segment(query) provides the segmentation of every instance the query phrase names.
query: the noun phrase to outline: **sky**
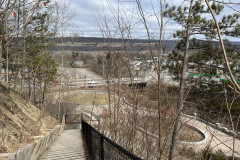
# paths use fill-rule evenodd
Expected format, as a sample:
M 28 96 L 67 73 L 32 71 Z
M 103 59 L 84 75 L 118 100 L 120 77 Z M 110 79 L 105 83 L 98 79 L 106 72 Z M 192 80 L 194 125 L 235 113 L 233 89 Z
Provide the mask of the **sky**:
M 146 29 L 142 20 L 140 16 L 136 1 L 134 0 L 64 0 L 65 2 L 64 5 L 68 6 L 69 12 L 74 13 L 74 16 L 65 28 L 64 34 L 70 36 L 76 35 L 81 36 L 90 37 L 110 37 L 119 38 L 123 32 L 125 38 L 129 38 L 146 39 L 147 35 Z M 151 38 L 155 39 L 159 39 L 159 28 L 158 21 L 155 15 L 159 16 L 160 10 L 159 0 L 141 0 L 141 5 L 147 21 L 147 25 L 150 33 Z M 181 26 L 170 20 L 164 19 L 165 26 L 164 33 L 164 39 L 174 39 L 172 36 L 175 31 L 182 28 Z M 223 14 L 232 14 L 240 11 L 240 5 L 231 5 L 236 11 L 226 6 Z M 180 0 L 168 0 L 169 5 L 184 6 L 189 4 L 188 2 L 184 2 Z M 232 41 L 240 41 L 240 37 L 238 38 L 231 38 Z M 240 0 L 231 0 L 231 2 L 237 2 Z M 211 15 L 207 15 L 206 18 L 211 18 Z M 121 32 L 118 24 L 119 23 L 121 27 Z M 195 38 L 202 38 L 200 35 Z M 129 34 L 128 30 L 131 30 L 131 34 Z M 63 0 L 60 0 L 61 3 Z M 119 19 L 116 17 L 120 17 Z

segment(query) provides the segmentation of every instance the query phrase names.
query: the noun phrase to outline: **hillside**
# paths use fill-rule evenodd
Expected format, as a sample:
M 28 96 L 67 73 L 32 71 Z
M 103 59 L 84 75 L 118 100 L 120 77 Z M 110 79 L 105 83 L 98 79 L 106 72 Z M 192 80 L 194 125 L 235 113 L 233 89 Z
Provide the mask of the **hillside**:
M 37 107 L 33 105 L 25 99 L 21 98 L 20 94 L 0 83 L 0 153 L 7 153 L 16 151 L 20 147 L 32 142 L 37 138 L 33 136 L 38 136 L 43 134 L 47 132 L 47 129 L 51 129 L 56 123 L 57 125 L 57 120 L 47 115 L 40 111 Z

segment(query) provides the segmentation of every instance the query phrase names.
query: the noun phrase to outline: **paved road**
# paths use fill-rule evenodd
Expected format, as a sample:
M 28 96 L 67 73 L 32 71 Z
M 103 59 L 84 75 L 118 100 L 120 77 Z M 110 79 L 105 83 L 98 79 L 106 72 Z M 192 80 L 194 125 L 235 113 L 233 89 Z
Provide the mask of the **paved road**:
M 105 81 L 106 81 L 102 76 L 92 71 L 87 68 L 73 68 L 63 67 L 58 69 L 60 70 L 64 73 L 66 80 L 68 86 L 91 86 L 106 85 Z M 139 82 L 144 81 L 148 82 L 149 83 L 156 82 L 157 80 L 157 75 L 156 71 L 149 71 L 143 76 L 146 78 L 140 77 L 139 78 Z M 174 82 L 171 77 L 167 72 L 162 72 L 161 77 L 165 83 L 167 83 L 173 85 L 177 85 L 178 83 L 179 82 Z M 90 81 L 94 81 L 98 84 L 88 84 L 88 82 L 92 82 Z M 129 83 L 129 79 L 130 78 L 124 77 L 128 79 L 128 82 L 122 81 L 122 83 Z M 64 81 L 63 79 L 62 82 L 64 82 Z M 117 82 L 117 80 L 114 81 Z M 138 81 L 133 81 L 136 82 Z
M 39 160 L 86 160 L 84 151 L 83 146 L 82 138 L 81 137 L 81 133 L 80 129 L 71 129 L 69 130 L 64 130 L 62 133 L 50 147 L 40 158 Z
M 60 68 L 64 74 L 65 73 L 64 75 L 69 75 L 64 77 L 66 78 L 64 79 L 62 78 L 61 82 L 65 85 L 71 88 L 80 87 L 97 86 L 101 85 L 105 85 L 105 80 L 99 75 L 92 71 L 87 68 L 74 68 L 62 67 L 64 68 Z M 95 84 L 89 84 L 89 82 L 93 82 L 94 81 L 97 83 Z
M 102 77 L 94 72 L 89 70 L 90 69 L 84 68 L 73 68 L 69 69 L 72 70 L 71 73 L 76 74 L 74 75 L 78 78 L 84 79 L 85 77 L 87 80 L 98 79 L 102 79 Z

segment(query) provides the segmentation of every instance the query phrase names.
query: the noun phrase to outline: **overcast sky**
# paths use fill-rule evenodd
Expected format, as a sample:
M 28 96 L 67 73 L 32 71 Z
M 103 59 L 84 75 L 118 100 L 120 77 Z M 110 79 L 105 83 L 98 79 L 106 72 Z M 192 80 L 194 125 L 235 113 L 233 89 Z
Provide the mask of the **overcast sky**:
M 130 27 L 131 31 L 131 38 L 137 38 L 146 39 L 147 37 L 146 29 L 145 29 L 140 17 L 138 10 L 137 5 L 135 0 L 120 0 L 119 7 L 118 6 L 118 0 L 65 0 L 71 11 L 75 12 L 75 15 L 72 21 L 71 25 L 66 26 L 65 35 L 73 35 L 77 33 L 80 36 L 85 36 L 102 37 L 103 35 L 101 31 L 99 25 L 102 29 L 107 27 L 103 23 L 105 19 L 111 32 L 111 37 L 120 37 L 120 33 L 117 25 L 118 19 L 116 19 L 118 10 L 119 8 L 121 20 L 120 18 L 119 20 L 122 26 L 126 26 Z M 158 39 L 159 29 L 156 17 L 154 15 L 154 10 L 159 16 L 159 0 L 141 0 L 142 7 L 144 11 L 145 15 L 147 19 L 147 23 L 152 37 Z M 164 32 L 164 39 L 173 39 L 172 35 L 176 29 L 180 29 L 182 27 L 172 22 L 168 22 L 166 26 Z M 179 0 L 172 0 L 167 2 L 170 4 L 178 5 L 187 5 L 187 2 L 184 3 Z M 227 7 L 225 7 L 224 13 L 233 14 L 235 11 Z M 240 11 L 240 5 L 231 5 L 238 11 Z M 236 41 L 240 41 L 240 38 L 233 38 L 230 40 Z M 232 2 L 239 2 L 239 0 L 232 0 Z M 127 33 L 124 33 L 125 37 L 128 37 Z M 196 38 L 201 38 L 200 36 Z

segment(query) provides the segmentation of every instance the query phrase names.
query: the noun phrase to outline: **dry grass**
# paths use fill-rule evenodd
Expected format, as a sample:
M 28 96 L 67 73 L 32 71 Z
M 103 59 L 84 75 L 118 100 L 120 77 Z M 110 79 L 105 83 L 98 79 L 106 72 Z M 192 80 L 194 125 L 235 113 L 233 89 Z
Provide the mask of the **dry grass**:
M 115 113 L 113 109 L 110 116 L 109 110 L 106 110 L 104 114 L 101 114 L 101 129 L 109 132 L 109 136 L 112 140 L 116 140 L 115 136 L 117 131 L 117 137 L 120 137 L 121 141 L 116 141 L 127 150 L 131 151 L 132 145 L 132 140 L 135 146 L 135 154 L 143 158 L 148 159 L 158 159 L 156 158 L 158 151 L 158 124 L 157 111 L 151 111 L 146 109 L 145 111 L 140 110 L 137 113 L 133 114 L 133 108 L 128 106 L 127 108 L 125 104 L 121 104 L 119 112 L 119 120 L 114 120 L 114 113 Z M 163 159 L 167 159 L 170 148 L 172 136 L 172 131 L 176 114 L 175 109 L 177 102 L 178 95 L 175 88 L 170 87 L 163 84 L 160 91 L 161 95 L 160 99 L 160 103 L 162 114 L 162 135 L 163 155 Z M 157 109 L 157 85 L 153 85 L 145 88 L 136 90 L 128 88 L 126 85 L 121 91 L 121 96 L 126 98 L 129 103 L 135 103 L 136 106 L 140 107 L 153 109 Z M 179 138 L 181 141 L 194 142 L 202 140 L 204 138 L 199 132 L 184 124 L 180 130 L 180 136 Z M 182 156 L 179 156 L 179 159 L 191 159 Z M 115 123 L 118 123 L 118 129 L 115 128 Z M 154 134 L 155 136 L 151 135 Z
M 44 134 L 46 129 L 53 128 L 58 121 L 49 116 L 50 115 L 45 114 L 36 107 L 30 103 L 26 100 L 21 98 L 19 94 L 8 89 L 0 84 L 0 141 L 0 153 L 13 152 L 19 148 L 34 141 L 33 136 L 36 136 Z
M 109 102 L 109 98 L 107 94 L 96 92 L 80 92 L 82 93 L 78 93 L 72 94 L 68 96 L 64 97 L 64 101 L 69 102 L 76 103 L 80 103 L 84 105 L 107 105 Z M 112 95 L 110 98 L 111 103 L 115 102 L 114 101 L 114 97 Z
M 192 128 L 187 125 L 183 125 L 180 130 L 180 133 L 179 138 L 181 141 L 192 142 L 196 142 L 200 141 L 204 139 L 203 135 L 199 133 L 199 132 Z

